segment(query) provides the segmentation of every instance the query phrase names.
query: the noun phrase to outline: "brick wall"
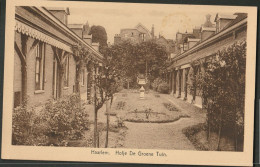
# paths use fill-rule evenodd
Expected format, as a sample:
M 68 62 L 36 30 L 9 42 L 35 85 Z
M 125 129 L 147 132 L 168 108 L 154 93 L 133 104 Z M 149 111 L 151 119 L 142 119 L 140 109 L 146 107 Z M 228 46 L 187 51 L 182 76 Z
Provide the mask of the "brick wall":
M 28 75 L 27 73 L 28 80 L 27 85 L 28 85 L 27 89 L 27 93 L 29 96 L 29 105 L 40 105 L 46 102 L 48 99 L 52 98 L 52 93 L 53 73 L 53 57 L 54 55 L 51 46 L 47 44 L 45 44 L 45 73 L 44 86 L 44 90 L 41 92 L 36 92 L 35 89 L 35 67 L 36 55 L 35 50 L 29 55 L 27 55 L 27 59 Z M 33 42 L 33 40 L 34 39 L 30 38 L 29 43 Z
M 63 93 L 64 95 L 68 95 L 73 93 L 73 87 L 75 86 L 76 72 L 76 64 L 72 54 L 70 54 L 69 57 L 69 79 L 68 83 L 69 81 L 68 87 L 64 87 L 63 89 Z

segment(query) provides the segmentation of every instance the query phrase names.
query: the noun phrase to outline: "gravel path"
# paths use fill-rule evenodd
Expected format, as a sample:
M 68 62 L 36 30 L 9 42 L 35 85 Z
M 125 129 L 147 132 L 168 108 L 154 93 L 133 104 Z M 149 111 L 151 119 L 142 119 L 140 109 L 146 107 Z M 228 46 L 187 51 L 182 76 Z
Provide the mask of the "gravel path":
M 182 132 L 181 130 L 188 120 L 188 118 L 182 118 L 181 120 L 171 123 L 160 123 L 162 124 L 154 123 L 133 123 L 127 122 L 126 125 L 128 129 L 125 139 L 124 147 L 126 148 L 151 149 L 161 149 L 182 150 L 195 150 L 194 146 L 192 144 L 186 137 Z
M 141 123 L 125 122 L 126 127 L 128 128 L 123 146 L 125 148 L 148 149 L 162 149 L 183 150 L 196 150 L 192 144 L 182 132 L 183 128 L 197 124 L 205 121 L 205 114 L 201 110 L 194 106 L 186 103 L 179 99 L 177 99 L 169 95 L 160 95 L 161 99 L 171 102 L 183 112 L 189 114 L 191 118 L 182 118 L 176 122 L 170 123 Z

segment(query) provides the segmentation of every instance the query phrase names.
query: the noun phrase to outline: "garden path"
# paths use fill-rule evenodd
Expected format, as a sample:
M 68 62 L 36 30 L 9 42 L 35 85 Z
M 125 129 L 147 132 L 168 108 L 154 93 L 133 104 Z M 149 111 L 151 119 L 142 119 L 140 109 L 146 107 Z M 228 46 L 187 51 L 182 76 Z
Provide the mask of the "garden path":
M 183 129 L 189 126 L 204 122 L 205 120 L 205 114 L 199 109 L 189 104 L 185 104 L 185 102 L 170 95 L 160 94 L 159 98 L 154 97 L 155 93 L 156 92 L 150 91 L 149 94 L 146 94 L 146 100 L 140 102 L 139 97 L 138 99 L 139 93 L 127 93 L 132 99 L 127 101 L 129 107 L 133 108 L 138 107 L 139 104 L 150 106 L 154 111 L 159 110 L 161 106 L 165 107 L 159 103 L 166 102 L 170 102 L 174 104 L 182 113 L 188 114 L 191 118 L 181 118 L 180 120 L 170 123 L 143 123 L 125 122 L 125 126 L 128 128 L 123 145 L 124 148 L 149 149 L 165 149 L 188 150 L 196 150 L 192 144 L 182 132 Z

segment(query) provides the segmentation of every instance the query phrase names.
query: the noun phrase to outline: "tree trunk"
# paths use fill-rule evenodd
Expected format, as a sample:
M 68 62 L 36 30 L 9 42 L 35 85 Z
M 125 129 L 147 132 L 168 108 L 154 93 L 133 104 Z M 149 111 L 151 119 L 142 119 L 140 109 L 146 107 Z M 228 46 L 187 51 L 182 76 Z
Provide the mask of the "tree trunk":
M 223 109 L 221 109 L 220 118 L 219 128 L 218 133 L 218 143 L 217 150 L 220 151 L 220 143 L 222 132 L 222 117 Z
M 106 107 L 107 121 L 106 137 L 105 148 L 109 147 L 108 146 L 108 143 L 109 129 L 110 113 L 110 110 L 109 112 L 110 108 L 110 104 L 108 99 L 106 102 Z

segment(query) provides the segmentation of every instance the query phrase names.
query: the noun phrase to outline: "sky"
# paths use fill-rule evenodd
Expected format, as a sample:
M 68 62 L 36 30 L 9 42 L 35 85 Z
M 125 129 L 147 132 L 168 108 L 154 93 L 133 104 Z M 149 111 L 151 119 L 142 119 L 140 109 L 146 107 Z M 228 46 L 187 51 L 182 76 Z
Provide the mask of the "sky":
M 108 37 L 108 42 L 113 43 L 114 41 L 114 35 L 120 33 L 120 29 L 125 28 L 133 28 L 139 23 L 143 24 L 147 29 L 151 30 L 152 25 L 154 25 L 155 31 L 155 36 L 159 37 L 159 33 L 168 39 L 175 39 L 176 33 L 177 31 L 182 32 L 191 32 L 194 27 L 199 26 L 205 22 L 207 14 L 210 14 L 212 23 L 216 23 L 214 21 L 216 14 L 219 11 L 209 10 L 203 8 L 187 6 L 183 5 L 185 7 L 174 5 L 150 4 L 108 3 L 101 3 L 85 2 L 79 7 L 69 7 L 70 13 L 68 20 L 68 24 L 84 24 L 88 22 L 90 26 L 95 25 L 99 25 L 103 26 L 106 30 Z

